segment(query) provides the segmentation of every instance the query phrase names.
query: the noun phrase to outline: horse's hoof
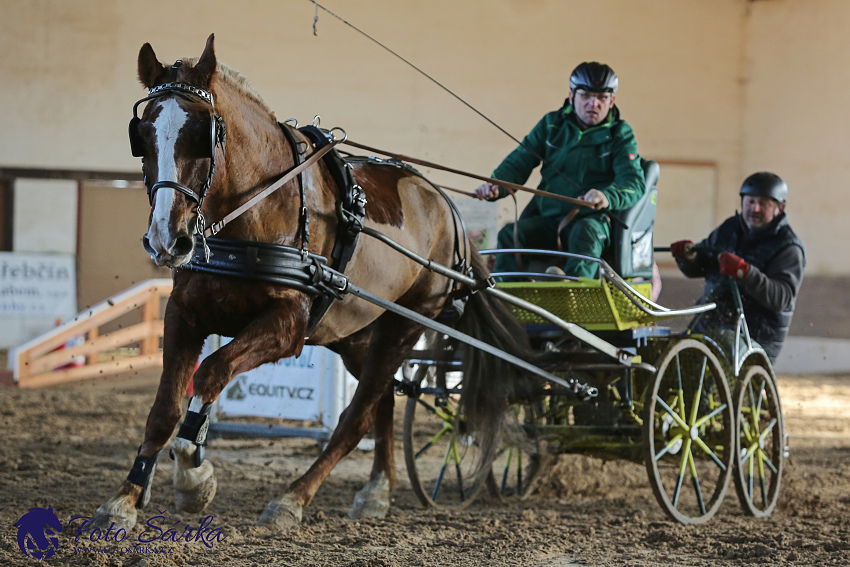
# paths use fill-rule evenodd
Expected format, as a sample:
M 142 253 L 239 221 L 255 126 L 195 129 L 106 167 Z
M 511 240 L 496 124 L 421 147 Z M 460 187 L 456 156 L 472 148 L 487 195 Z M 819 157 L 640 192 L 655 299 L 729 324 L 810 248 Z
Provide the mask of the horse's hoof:
M 211 503 L 216 493 L 217 487 L 217 482 L 214 472 L 214 468 L 209 461 L 205 461 L 197 469 L 180 470 L 179 467 L 175 467 L 174 497 L 177 508 L 182 511 L 189 513 L 198 513 L 205 509 L 207 505 Z
M 123 529 L 128 532 L 134 527 L 137 521 L 137 511 L 134 505 L 129 504 L 125 498 L 119 496 L 111 499 L 97 509 L 94 515 L 86 527 L 90 529 L 107 529 L 114 524 L 113 530 Z
M 178 438 L 173 442 L 172 449 L 176 459 L 173 478 L 175 503 L 179 510 L 189 513 L 199 513 L 213 500 L 217 488 L 217 484 L 212 463 L 204 460 L 199 467 L 194 468 L 194 454 L 197 448 L 193 443 Z
M 258 525 L 286 528 L 299 525 L 302 519 L 303 507 L 297 501 L 294 495 L 288 494 L 280 498 L 271 501 L 263 512 L 258 522 Z
M 389 509 L 389 498 L 390 492 L 389 485 L 389 481 L 385 476 L 381 475 L 380 477 L 371 481 L 362 489 L 356 495 L 352 507 L 348 514 L 350 519 L 371 518 L 383 518 L 387 516 Z

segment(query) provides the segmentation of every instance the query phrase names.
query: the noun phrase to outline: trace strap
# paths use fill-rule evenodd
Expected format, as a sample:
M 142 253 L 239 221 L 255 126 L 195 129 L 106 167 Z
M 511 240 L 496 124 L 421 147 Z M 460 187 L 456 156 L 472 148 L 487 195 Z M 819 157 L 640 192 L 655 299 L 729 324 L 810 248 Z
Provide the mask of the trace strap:
M 305 161 L 289 170 L 286 174 L 274 183 L 231 212 L 219 221 L 204 230 L 203 236 L 208 237 L 216 235 L 223 227 L 288 182 L 304 170 L 313 165 L 340 142 L 339 140 L 332 142 L 328 145 L 315 152 Z

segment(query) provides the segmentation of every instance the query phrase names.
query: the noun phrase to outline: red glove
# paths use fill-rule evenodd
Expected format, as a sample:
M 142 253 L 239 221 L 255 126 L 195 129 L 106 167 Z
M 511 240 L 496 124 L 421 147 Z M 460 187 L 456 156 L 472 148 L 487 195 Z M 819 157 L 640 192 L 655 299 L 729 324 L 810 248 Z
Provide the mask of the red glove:
M 748 272 L 750 265 L 740 257 L 728 252 L 723 252 L 718 256 L 719 270 L 721 274 L 730 276 L 737 279 L 741 279 L 745 277 Z
M 684 258 L 691 254 L 694 243 L 689 240 L 683 240 L 672 243 L 670 246 L 671 254 L 676 258 Z

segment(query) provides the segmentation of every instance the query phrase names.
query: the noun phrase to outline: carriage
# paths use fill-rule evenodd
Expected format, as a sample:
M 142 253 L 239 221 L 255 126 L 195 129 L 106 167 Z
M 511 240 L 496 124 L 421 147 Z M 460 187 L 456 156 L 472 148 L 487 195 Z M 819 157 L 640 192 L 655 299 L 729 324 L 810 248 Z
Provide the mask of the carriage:
M 483 253 L 533 254 L 546 260 L 530 262 L 530 272 L 500 275 L 524 280 L 499 283 L 497 288 L 589 331 L 593 340 L 568 333 L 537 313 L 517 306 L 512 310 L 528 332 L 537 364 L 558 376 L 592 386 L 599 395 L 581 400 L 572 392 L 546 383 L 514 406 L 517 429 L 503 445 L 488 475 L 475 474 L 480 449 L 474 437 L 465 433 L 457 402 L 464 383 L 460 369 L 465 347 L 452 342 L 424 341 L 403 368 L 404 377 L 398 388 L 408 396 L 404 417 L 404 454 L 411 486 L 424 506 L 466 507 L 486 487 L 495 497 L 526 497 L 532 493 L 552 455 L 572 453 L 644 463 L 653 491 L 664 512 L 685 525 L 705 522 L 718 511 L 732 478 L 745 513 L 767 517 L 776 506 L 786 451 L 782 413 L 774 371 L 764 351 L 750 339 L 737 287 L 730 281 L 738 308 L 735 330 L 719 329 L 709 335 L 694 333 L 695 324 L 714 304 L 679 310 L 666 309 L 650 300 L 651 252 L 640 241 L 651 241 L 658 166 L 649 160 L 643 163 L 648 185 L 645 197 L 625 214 L 627 224 L 613 229 L 614 248 L 608 258 L 619 268 L 599 259 L 599 278 L 578 281 L 545 273 L 542 268 L 571 254 L 541 250 L 490 250 Z M 613 360 L 604 352 L 607 346 L 624 349 L 636 356 L 629 366 Z M 662 324 L 671 317 L 694 317 L 685 332 L 675 334 Z

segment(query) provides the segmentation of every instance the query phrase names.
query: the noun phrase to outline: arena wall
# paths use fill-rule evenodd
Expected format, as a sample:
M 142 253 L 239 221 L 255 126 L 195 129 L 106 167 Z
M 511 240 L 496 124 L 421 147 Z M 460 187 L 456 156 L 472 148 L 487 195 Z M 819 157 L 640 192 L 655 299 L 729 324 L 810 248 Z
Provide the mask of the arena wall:
M 849 112 L 831 101 L 850 85 L 850 67 L 842 44 L 850 19 L 850 4 L 839 0 L 804 2 L 789 0 L 596 0 L 496 0 L 411 2 L 326 0 L 326 6 L 412 62 L 517 137 L 523 136 L 545 112 L 559 107 L 567 93 L 569 72 L 579 61 L 597 59 L 611 64 L 622 79 L 617 104 L 636 132 L 641 154 L 661 162 L 659 242 L 676 237 L 697 239 L 736 209 L 739 182 L 753 170 L 774 170 L 792 187 L 789 207 L 792 223 L 808 246 L 809 274 L 830 280 L 850 276 L 849 252 L 835 243 L 847 240 L 850 225 L 839 220 L 850 199 L 844 187 L 848 164 L 842 154 L 850 143 Z M 125 130 L 133 103 L 145 94 L 136 77 L 136 59 L 140 45 L 150 42 L 163 62 L 200 54 L 208 33 L 215 32 L 217 57 L 246 75 L 281 119 L 296 117 L 304 124 L 320 113 L 323 126 L 344 126 L 352 140 L 487 175 L 516 144 L 442 89 L 327 13 L 319 11 L 314 33 L 315 8 L 309 1 L 150 0 L 142 4 L 122 1 L 0 0 L 0 180 L 52 171 L 113 172 L 116 179 L 138 179 L 139 162 L 130 156 Z M 33 230 L 51 234 L 70 214 L 60 203 L 84 203 L 77 194 L 46 202 L 34 223 L 15 220 L 12 247 L 21 252 L 48 252 L 68 248 L 80 231 L 115 230 L 114 222 L 67 226 L 66 235 L 33 241 Z M 124 272 L 157 274 L 140 247 L 116 250 L 113 262 L 80 261 L 83 266 L 102 266 L 79 274 L 105 284 L 80 283 L 77 290 L 107 295 L 129 285 Z M 11 179 L 13 202 L 30 202 L 33 182 Z M 478 183 L 426 170 L 436 181 L 470 190 Z M 504 201 L 497 211 L 502 222 L 514 217 L 512 208 Z M 144 210 L 145 201 L 137 186 L 126 196 Z M 141 213 L 129 229 L 137 241 L 143 230 Z M 84 179 L 65 191 L 85 191 Z M 84 297 L 85 305 L 104 297 Z

